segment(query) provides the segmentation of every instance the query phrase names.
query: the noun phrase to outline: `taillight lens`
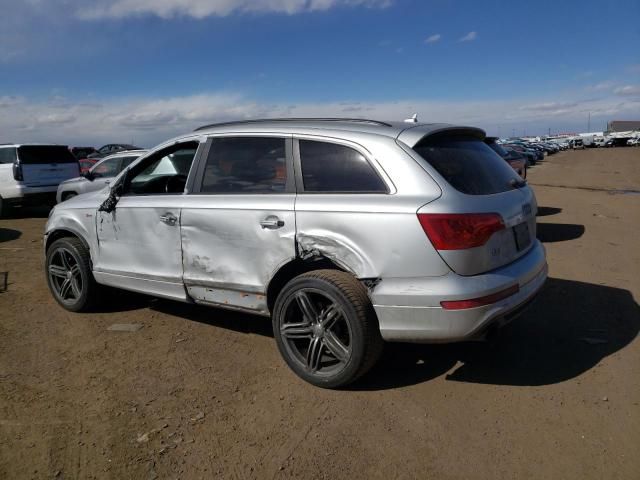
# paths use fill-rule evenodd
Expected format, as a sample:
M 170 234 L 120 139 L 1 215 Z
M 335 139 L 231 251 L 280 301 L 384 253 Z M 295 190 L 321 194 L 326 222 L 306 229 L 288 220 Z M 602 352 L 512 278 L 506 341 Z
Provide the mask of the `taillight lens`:
M 423 229 L 434 246 L 438 250 L 456 250 L 473 248 L 484 245 L 495 232 L 506 229 L 501 216 L 496 213 L 449 214 L 434 214 L 418 213 L 418 219 Z
M 23 175 L 21 163 L 15 162 L 13 164 L 13 176 L 16 181 L 23 181 Z

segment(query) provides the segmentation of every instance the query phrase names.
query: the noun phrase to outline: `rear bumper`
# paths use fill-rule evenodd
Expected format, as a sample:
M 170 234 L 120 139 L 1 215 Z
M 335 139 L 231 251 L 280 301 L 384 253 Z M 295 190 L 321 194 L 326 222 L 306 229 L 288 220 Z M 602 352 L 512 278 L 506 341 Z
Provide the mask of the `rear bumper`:
M 451 273 L 442 277 L 434 277 L 403 279 L 383 279 L 376 287 L 371 295 L 378 318 L 382 337 L 388 341 L 423 342 L 453 342 L 473 339 L 494 324 L 499 325 L 506 323 L 519 314 L 544 285 L 548 272 L 544 248 L 537 240 L 531 250 L 515 262 L 505 267 L 480 275 L 466 277 Z M 520 286 L 517 293 L 490 305 L 462 310 L 446 310 L 441 307 L 440 301 L 472 299 L 494 294 L 515 285 Z
M 17 184 L 7 188 L 3 188 L 1 194 L 4 202 L 13 205 L 36 205 L 55 201 L 57 189 L 57 185 L 38 187 L 33 187 Z

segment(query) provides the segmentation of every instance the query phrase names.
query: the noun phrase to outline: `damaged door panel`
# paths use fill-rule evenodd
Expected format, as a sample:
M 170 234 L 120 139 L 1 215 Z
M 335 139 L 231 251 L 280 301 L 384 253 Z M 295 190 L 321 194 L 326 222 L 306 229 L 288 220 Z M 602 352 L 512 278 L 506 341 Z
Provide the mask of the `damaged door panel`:
M 99 254 L 95 256 L 94 275 L 102 283 L 132 290 L 151 292 L 156 295 L 184 300 L 186 296 L 182 281 L 182 274 L 179 218 L 180 214 L 179 206 L 169 207 L 175 200 L 175 196 L 131 197 L 120 198 L 116 209 L 111 212 L 98 211 L 96 221 Z M 175 222 L 170 219 L 175 218 Z
M 181 231 L 183 258 L 184 282 L 190 295 L 197 301 L 222 305 L 237 304 L 248 310 L 268 314 L 265 292 L 270 278 L 281 266 L 295 258 L 295 235 L 294 194 L 277 195 L 217 196 L 194 196 L 187 199 L 190 204 L 182 210 Z M 281 226 L 277 228 L 265 228 L 262 223 L 271 217 L 276 217 Z
M 199 174 L 194 185 L 194 193 L 186 196 L 187 204 L 182 210 L 181 227 L 184 283 L 190 296 L 197 302 L 241 309 L 268 315 L 268 310 L 265 292 L 270 279 L 281 266 L 295 258 L 295 188 L 292 163 L 292 139 L 279 135 L 231 135 L 211 138 L 209 151 L 199 168 Z

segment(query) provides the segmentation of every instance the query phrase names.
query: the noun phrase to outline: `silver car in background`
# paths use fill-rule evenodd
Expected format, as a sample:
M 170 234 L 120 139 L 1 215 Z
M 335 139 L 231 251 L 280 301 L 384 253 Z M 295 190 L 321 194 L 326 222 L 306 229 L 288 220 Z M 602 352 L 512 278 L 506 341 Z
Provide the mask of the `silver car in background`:
M 477 128 L 442 124 L 414 124 L 355 119 L 282 119 L 209 125 L 160 145 L 123 172 L 107 189 L 66 201 L 53 209 L 45 228 L 46 278 L 53 296 L 66 310 L 90 310 L 107 285 L 175 300 L 249 312 L 271 318 L 275 340 L 284 360 L 298 376 L 315 385 L 331 389 L 351 383 L 375 365 L 385 341 L 416 342 L 454 342 L 479 338 L 517 316 L 542 287 L 547 276 L 546 251 L 536 237 L 536 201 L 533 192 L 511 167 L 484 143 L 485 132 Z
M 67 180 L 59 184 L 56 196 L 57 203 L 64 201 L 81 194 L 102 189 L 106 186 L 127 167 L 139 157 L 147 152 L 147 150 L 133 150 L 131 151 L 122 151 L 104 158 L 95 164 L 85 175 Z

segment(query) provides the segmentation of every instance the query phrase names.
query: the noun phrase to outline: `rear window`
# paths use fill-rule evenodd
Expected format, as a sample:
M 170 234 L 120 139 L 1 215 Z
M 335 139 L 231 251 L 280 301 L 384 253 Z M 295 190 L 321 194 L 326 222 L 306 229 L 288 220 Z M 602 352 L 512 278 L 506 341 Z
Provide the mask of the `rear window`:
M 66 146 L 47 146 L 36 145 L 32 146 L 24 146 L 18 147 L 18 154 L 21 164 L 40 164 L 63 163 L 77 163 L 76 159 Z
M 0 164 L 11 164 L 15 162 L 16 158 L 16 148 L 12 147 L 7 147 L 9 148 L 0 148 Z
M 472 137 L 430 137 L 413 148 L 423 158 L 450 184 L 460 192 L 471 195 L 486 195 L 504 192 L 512 189 L 511 182 L 515 177 L 514 170 L 488 146 L 484 142 Z

